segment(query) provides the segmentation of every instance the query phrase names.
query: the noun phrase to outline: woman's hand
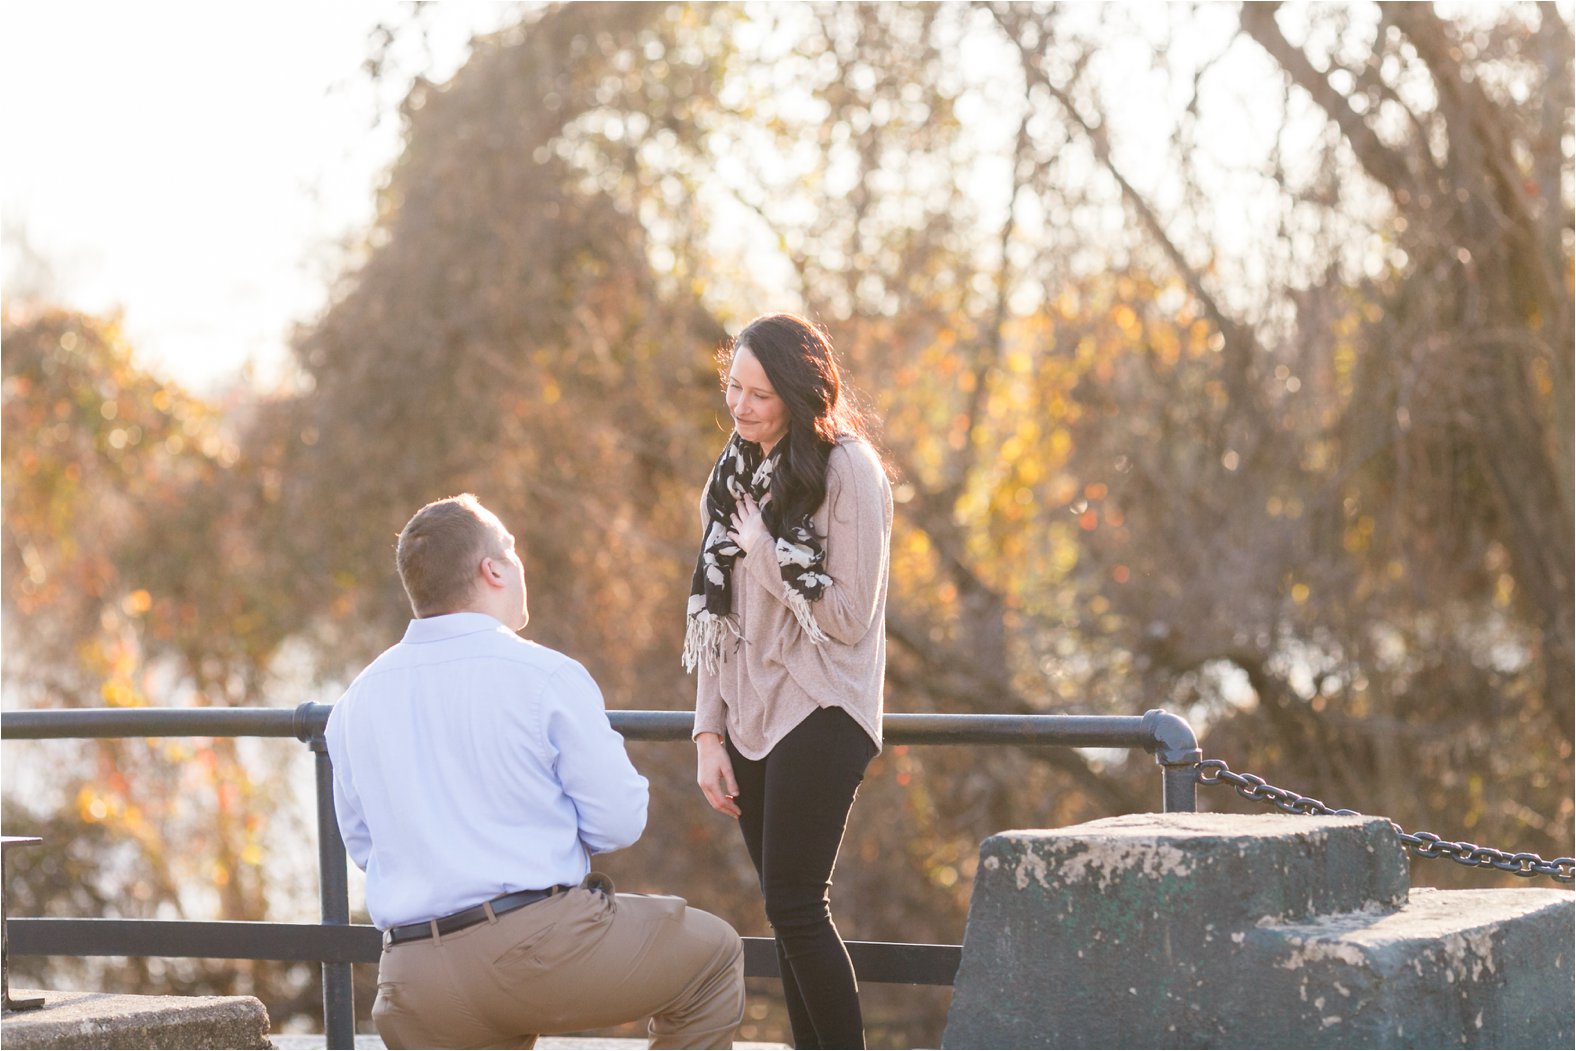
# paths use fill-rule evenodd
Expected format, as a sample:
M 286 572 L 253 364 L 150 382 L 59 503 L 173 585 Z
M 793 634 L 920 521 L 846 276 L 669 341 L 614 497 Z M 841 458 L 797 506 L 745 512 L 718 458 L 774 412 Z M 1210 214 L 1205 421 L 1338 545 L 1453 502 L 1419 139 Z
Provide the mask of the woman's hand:
M 742 550 L 748 553 L 763 539 L 769 539 L 769 535 L 760 506 L 756 504 L 750 495 L 746 493 L 740 496 L 732 520 L 732 528 L 729 534 Z
M 702 733 L 696 736 L 697 754 L 697 781 L 708 802 L 715 810 L 736 818 L 742 813 L 734 800 L 739 792 L 730 760 L 720 735 L 713 733 Z

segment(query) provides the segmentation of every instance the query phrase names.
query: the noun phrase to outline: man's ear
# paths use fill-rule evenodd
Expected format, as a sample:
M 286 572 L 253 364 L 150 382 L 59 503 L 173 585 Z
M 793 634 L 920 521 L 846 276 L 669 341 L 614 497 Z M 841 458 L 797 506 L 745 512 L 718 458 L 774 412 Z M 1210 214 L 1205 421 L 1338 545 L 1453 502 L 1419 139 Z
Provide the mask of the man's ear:
M 485 556 L 481 561 L 479 568 L 482 578 L 491 587 L 500 588 L 506 585 L 506 579 L 496 560 L 489 556 Z

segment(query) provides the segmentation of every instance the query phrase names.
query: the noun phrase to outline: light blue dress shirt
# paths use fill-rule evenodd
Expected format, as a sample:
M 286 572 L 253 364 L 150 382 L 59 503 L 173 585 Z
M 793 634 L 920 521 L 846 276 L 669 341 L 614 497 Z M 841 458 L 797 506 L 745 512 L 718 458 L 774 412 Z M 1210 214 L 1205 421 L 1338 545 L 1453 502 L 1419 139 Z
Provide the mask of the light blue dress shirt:
M 512 891 L 578 883 L 589 872 L 589 854 L 616 850 L 636 842 L 645 827 L 649 785 L 630 763 L 622 737 L 609 725 L 600 691 L 583 666 L 562 654 L 520 638 L 487 614 L 465 612 L 411 621 L 403 639 L 364 669 L 333 708 L 326 729 L 339 826 L 350 857 L 367 873 L 366 896 L 370 919 L 381 929 L 443 916 Z

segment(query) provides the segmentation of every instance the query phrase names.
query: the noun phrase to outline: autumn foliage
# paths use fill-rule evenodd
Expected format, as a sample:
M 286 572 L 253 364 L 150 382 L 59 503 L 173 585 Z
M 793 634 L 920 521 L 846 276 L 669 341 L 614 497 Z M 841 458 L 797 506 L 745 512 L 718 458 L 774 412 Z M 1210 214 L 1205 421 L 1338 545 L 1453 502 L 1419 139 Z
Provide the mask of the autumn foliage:
M 5 315 L 4 547 L 7 687 L 21 704 L 291 704 L 335 685 L 392 641 L 406 615 L 392 568 L 391 539 L 415 506 L 462 489 L 478 493 L 521 538 L 536 638 L 584 661 L 616 708 L 687 709 L 694 692 L 678 661 L 700 483 L 725 436 L 715 354 L 742 322 L 765 310 L 799 309 L 823 321 L 871 405 L 896 477 L 888 711 L 1134 713 L 1165 706 L 1193 722 L 1209 756 L 1338 805 L 1507 849 L 1569 855 L 1572 812 L 1572 51 L 1570 30 L 1549 5 L 1504 5 L 1449 21 L 1428 4 L 1217 7 L 1140 24 L 1133 8 L 1048 4 L 579 4 L 550 7 L 485 41 L 451 83 L 418 82 L 405 102 L 406 140 L 356 264 L 297 342 L 298 382 L 286 391 L 209 405 L 139 371 L 113 321 L 12 304 Z M 848 938 L 955 943 L 961 936 L 978 841 L 993 831 L 1159 808 L 1159 777 L 1146 755 L 895 747 L 876 760 L 854 811 L 838 875 L 839 927 Z M 147 913 L 164 903 L 260 918 L 271 905 L 257 837 L 288 833 L 281 776 L 297 759 L 223 743 L 113 742 L 86 749 L 50 834 L 125 856 L 93 877 Z M 676 891 L 763 935 L 754 878 L 734 831 L 703 806 L 684 745 L 633 745 L 655 788 L 651 832 L 608 865 L 622 888 Z M 872 1047 L 935 1043 L 947 993 L 866 987 Z M 259 988 L 276 1006 L 311 1003 L 307 974 L 177 974 L 190 987 Z M 1512 880 L 1429 861 L 1418 884 L 1488 886 Z M 754 992 L 745 1038 L 777 1039 L 782 1025 L 765 986 Z M 1248 809 L 1231 795 L 1203 795 L 1207 809 Z

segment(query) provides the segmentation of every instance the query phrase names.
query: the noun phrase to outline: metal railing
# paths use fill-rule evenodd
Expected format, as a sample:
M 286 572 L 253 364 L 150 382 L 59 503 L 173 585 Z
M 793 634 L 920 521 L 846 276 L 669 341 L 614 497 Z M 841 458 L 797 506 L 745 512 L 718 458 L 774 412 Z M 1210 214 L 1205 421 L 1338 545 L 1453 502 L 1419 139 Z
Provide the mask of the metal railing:
M 239 708 L 14 710 L 0 713 L 0 737 L 6 740 L 91 739 L 134 737 L 295 737 L 308 745 L 315 757 L 321 922 L 316 925 L 249 921 L 194 921 L 61 918 L 11 918 L 9 951 L 26 955 L 203 957 L 315 962 L 321 963 L 327 1048 L 354 1047 L 353 963 L 377 961 L 382 947 L 377 928 L 349 923 L 348 862 L 334 812 L 332 769 L 323 735 L 331 706 L 306 702 L 294 709 Z M 1167 812 L 1196 811 L 1197 764 L 1203 758 L 1192 729 L 1179 717 L 1159 709 L 1131 716 L 887 714 L 882 736 L 888 744 L 1004 745 L 1144 749 L 1162 766 L 1162 809 Z M 847 944 L 857 975 L 865 981 L 951 986 L 961 958 L 961 946 L 855 941 Z M 694 719 L 688 711 L 609 711 L 611 725 L 630 741 L 689 741 Z M 777 977 L 777 957 L 770 938 L 745 938 L 746 973 L 753 977 Z

